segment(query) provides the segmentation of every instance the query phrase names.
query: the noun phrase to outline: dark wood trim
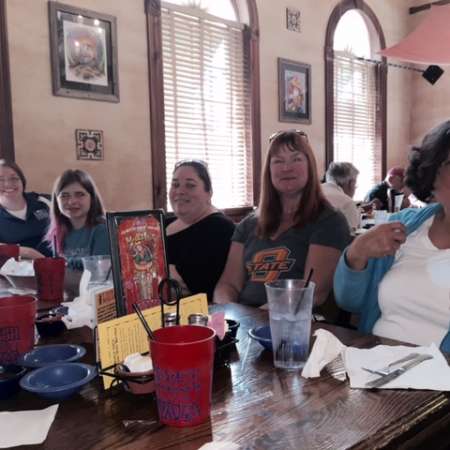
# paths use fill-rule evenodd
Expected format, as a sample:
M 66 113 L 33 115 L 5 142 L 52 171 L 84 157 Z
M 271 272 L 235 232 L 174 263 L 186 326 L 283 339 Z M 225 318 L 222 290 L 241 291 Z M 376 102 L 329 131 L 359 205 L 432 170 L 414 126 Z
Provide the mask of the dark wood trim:
M 262 152 L 261 133 L 260 80 L 260 65 L 259 42 L 259 22 L 257 8 L 255 0 L 247 0 L 249 15 L 249 25 L 250 33 L 248 37 L 250 41 L 249 42 L 250 73 L 251 105 L 252 146 L 253 160 L 253 196 L 255 206 L 259 203 L 261 175 L 261 150 Z
M 325 137 L 326 147 L 325 170 L 333 159 L 334 150 L 333 145 L 334 124 L 333 121 L 334 111 L 333 88 L 334 69 L 333 66 L 333 47 L 334 33 L 341 16 L 351 9 L 359 9 L 364 13 L 372 23 L 377 33 L 379 40 L 380 48 L 385 48 L 386 46 L 384 34 L 381 25 L 376 16 L 368 5 L 362 0 L 342 0 L 333 10 L 331 14 L 327 25 L 324 50 L 325 66 Z M 383 68 L 378 72 L 379 76 L 377 82 L 379 98 L 379 108 L 377 108 L 377 143 L 381 146 L 382 164 L 382 175 L 384 178 L 386 171 L 387 126 L 387 74 L 386 59 L 382 57 Z
M 164 94 L 161 22 L 161 0 L 144 0 L 147 20 L 150 110 L 151 143 L 153 190 L 153 207 L 167 209 L 166 200 L 167 195 L 166 188 L 165 143 L 164 110 Z M 249 78 L 251 97 L 250 107 L 251 123 L 251 135 L 249 139 L 252 147 L 253 167 L 253 188 L 254 204 L 259 200 L 260 187 L 261 159 L 261 134 L 260 91 L 259 30 L 257 9 L 255 0 L 247 0 L 250 22 L 245 32 L 245 50 L 250 62 L 250 69 Z M 246 207 L 241 210 L 246 212 Z
M 150 102 L 151 151 L 152 159 L 152 170 L 153 190 L 152 195 L 154 208 L 162 208 L 166 209 L 166 178 L 165 173 L 166 169 L 165 158 L 165 136 L 164 113 L 164 93 L 163 72 L 162 49 L 161 20 L 161 4 L 160 0 L 145 0 L 145 8 L 147 19 L 148 55 L 149 88 Z
M 6 6 L 6 0 L 0 0 L 0 157 L 11 161 L 15 160 L 13 125 L 12 110 L 11 87 L 9 57 L 8 40 Z
M 414 14 L 431 8 L 431 6 L 436 5 L 445 5 L 450 3 L 450 0 L 439 0 L 441 1 L 437 1 L 424 4 L 409 8 L 409 14 Z

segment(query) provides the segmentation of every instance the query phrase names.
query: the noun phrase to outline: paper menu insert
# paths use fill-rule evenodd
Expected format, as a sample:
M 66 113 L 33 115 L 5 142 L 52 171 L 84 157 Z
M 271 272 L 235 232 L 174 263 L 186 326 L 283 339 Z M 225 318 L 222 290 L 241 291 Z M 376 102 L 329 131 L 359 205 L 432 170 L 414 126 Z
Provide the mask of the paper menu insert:
M 136 314 L 131 314 L 102 323 L 98 323 L 98 340 L 100 363 L 100 367 L 104 370 L 113 371 L 113 366 L 121 362 L 130 354 L 138 352 L 143 353 L 149 352 L 149 346 L 148 337 L 140 321 Z M 203 293 L 180 299 L 180 324 L 188 324 L 188 315 L 196 313 L 208 314 L 208 309 L 207 296 Z M 151 308 L 143 310 L 142 312 L 153 331 L 161 327 L 161 306 L 156 306 Z M 114 378 L 103 376 L 103 384 L 105 389 L 110 388 Z M 176 307 L 164 305 L 164 312 L 176 312 Z

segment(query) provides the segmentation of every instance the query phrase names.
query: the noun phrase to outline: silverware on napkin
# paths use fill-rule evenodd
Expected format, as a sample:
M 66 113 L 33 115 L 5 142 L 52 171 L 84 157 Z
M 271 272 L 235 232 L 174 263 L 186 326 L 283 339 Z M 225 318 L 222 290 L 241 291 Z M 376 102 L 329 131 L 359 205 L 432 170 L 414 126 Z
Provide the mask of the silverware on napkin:
M 370 388 L 378 388 L 399 377 L 407 371 L 427 360 L 433 359 L 433 355 L 423 354 L 419 354 L 408 362 L 396 369 L 387 374 L 366 383 L 365 387 Z
M 396 366 L 407 361 L 414 359 L 420 355 L 419 353 L 411 353 L 407 355 L 407 356 L 397 360 L 390 363 L 386 366 L 380 369 L 372 369 L 364 367 L 362 367 L 362 369 L 370 373 L 382 376 L 386 375 L 390 373 L 391 373 L 394 368 L 394 366 Z
M 325 368 L 332 377 L 340 381 L 345 381 L 347 377 L 346 373 L 347 374 L 344 362 L 341 354 L 340 353 L 337 357 L 327 364 L 326 363 Z

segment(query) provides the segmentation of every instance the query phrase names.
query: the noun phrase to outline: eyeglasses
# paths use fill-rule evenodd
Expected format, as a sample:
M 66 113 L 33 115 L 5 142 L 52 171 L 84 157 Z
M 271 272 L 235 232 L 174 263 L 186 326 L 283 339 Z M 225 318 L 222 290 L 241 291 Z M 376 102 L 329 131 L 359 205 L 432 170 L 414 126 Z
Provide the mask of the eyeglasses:
M 304 137 L 307 141 L 308 139 L 307 133 L 302 130 L 294 129 L 290 129 L 288 130 L 281 130 L 272 134 L 269 138 L 269 143 L 273 143 L 272 142 L 282 136 L 285 140 L 286 139 L 292 138 L 292 135 L 298 135 Z
M 19 182 L 22 180 L 18 177 L 14 177 L 4 178 L 0 177 L 0 184 L 6 184 L 4 183 L 15 184 L 15 185 L 20 183 Z

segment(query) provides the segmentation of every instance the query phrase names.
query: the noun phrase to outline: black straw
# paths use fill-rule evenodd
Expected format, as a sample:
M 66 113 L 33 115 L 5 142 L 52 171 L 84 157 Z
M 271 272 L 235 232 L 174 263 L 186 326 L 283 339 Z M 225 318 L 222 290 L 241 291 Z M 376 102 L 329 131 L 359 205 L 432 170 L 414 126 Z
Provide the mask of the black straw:
M 309 284 L 311 280 L 314 270 L 315 269 L 311 268 L 306 281 L 304 288 L 308 288 L 309 286 Z
M 111 274 L 112 270 L 112 264 L 109 268 L 105 278 L 104 282 L 107 282 Z
M 57 256 L 57 249 L 56 244 L 57 246 L 56 237 L 54 234 L 53 239 L 53 250 L 52 254 L 53 258 L 56 258 Z
M 295 308 L 294 313 L 296 315 L 298 313 L 305 294 L 305 291 L 303 290 L 300 298 Z M 303 288 L 304 289 L 308 288 L 313 274 L 314 270 L 315 269 L 311 268 L 309 273 L 305 284 Z
M 143 315 L 141 310 L 138 304 L 133 302 L 132 306 L 141 322 L 148 335 L 148 337 L 152 340 L 156 340 L 154 335 L 151 329 Z

